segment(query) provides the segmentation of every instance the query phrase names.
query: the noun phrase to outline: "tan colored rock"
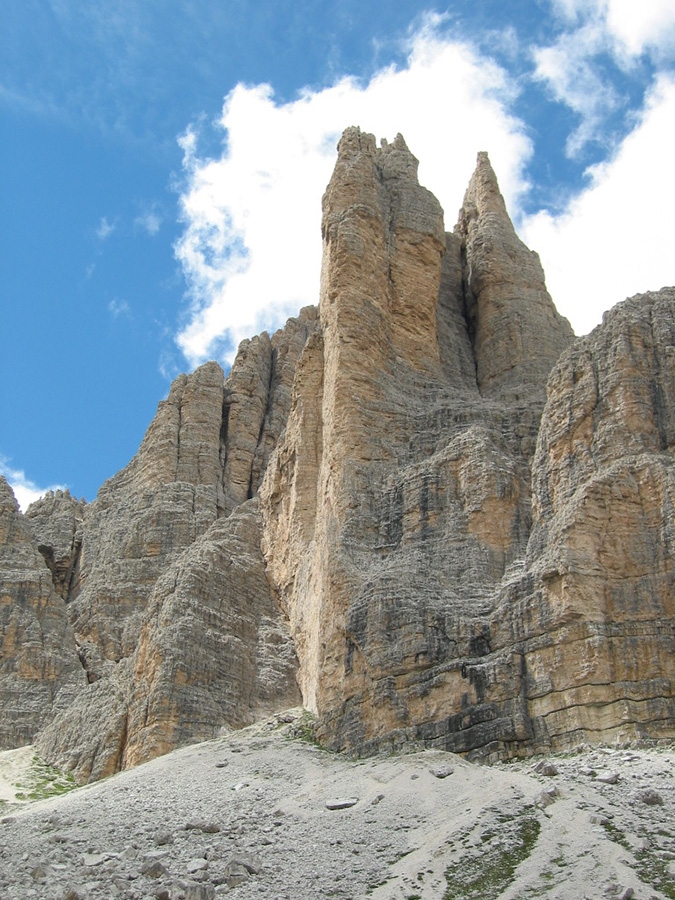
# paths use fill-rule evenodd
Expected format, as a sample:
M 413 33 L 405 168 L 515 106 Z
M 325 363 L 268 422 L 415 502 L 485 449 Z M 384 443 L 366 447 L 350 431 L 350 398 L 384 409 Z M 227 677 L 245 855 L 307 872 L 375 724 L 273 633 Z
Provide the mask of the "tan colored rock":
M 128 694 L 130 686 L 129 660 L 121 660 L 106 676 L 88 684 L 76 694 L 68 708 L 58 711 L 36 736 L 35 747 L 40 757 L 63 771 L 71 773 L 77 782 L 82 783 L 107 777 L 120 770 L 127 731 Z
M 269 339 L 266 334 L 243 345 L 227 380 L 215 362 L 175 381 L 130 465 L 102 487 L 97 499 L 85 510 L 77 575 L 66 598 L 79 652 L 92 685 L 40 735 L 40 749 L 46 758 L 70 767 L 81 780 L 93 779 L 181 744 L 215 734 L 221 726 L 248 724 L 254 716 L 297 703 L 296 662 L 288 631 L 273 601 L 261 561 L 257 525 L 244 528 L 240 506 L 257 491 L 259 476 L 286 422 L 296 364 L 305 342 L 317 326 L 317 311 L 309 307 Z M 52 506 L 46 502 L 33 520 L 43 533 L 56 529 Z M 157 609 L 171 610 L 176 622 L 169 629 Z M 232 580 L 232 573 L 244 571 L 249 575 Z M 226 667 L 222 658 L 232 655 Z
M 558 314 L 545 286 L 544 274 L 537 254 L 529 250 L 519 239 L 510 220 L 493 170 L 486 153 L 479 153 L 477 167 L 468 187 L 455 231 L 462 240 L 466 252 L 467 320 L 474 341 L 478 384 L 483 396 L 499 397 L 512 402 L 521 400 L 533 402 L 532 394 L 544 401 L 544 387 L 548 373 L 574 336 L 566 319 Z
M 65 599 L 76 592 L 79 579 L 79 563 L 83 532 L 83 520 L 86 503 L 74 499 L 68 491 L 57 490 L 48 492 L 41 498 L 30 505 L 25 515 L 38 548 L 52 574 L 55 589 L 59 595 Z
M 192 741 L 215 737 L 224 725 L 237 728 L 301 702 L 295 679 L 297 660 L 288 628 L 272 597 L 260 549 L 260 526 L 256 499 L 240 506 L 229 518 L 219 520 L 157 581 L 133 662 L 133 686 L 130 694 L 126 739 L 122 764 L 126 768 Z
M 51 573 L 36 545 L 28 522 L 21 514 L 11 489 L 6 480 L 0 475 L 0 746 L 5 749 L 29 743 L 54 710 L 70 704 L 75 693 L 86 684 L 86 677 L 78 656 L 64 601 L 55 591 Z
M 172 555 L 190 545 L 217 517 L 220 482 L 220 444 L 224 383 L 222 369 L 215 363 L 209 363 L 188 376 L 180 376 L 173 384 L 167 400 L 162 401 L 136 456 L 126 468 L 105 483 L 85 512 L 78 589 L 69 595 L 68 609 L 78 642 L 85 653 L 90 674 L 94 679 L 110 669 L 108 664 L 129 656 L 135 649 L 143 613 L 155 582 Z
M 310 334 L 319 325 L 315 307 L 306 307 L 297 318 L 292 319 L 270 339 L 266 332 L 250 340 L 242 341 L 225 387 L 221 444 L 222 481 L 224 498 L 222 511 L 227 515 L 238 505 L 253 497 L 259 486 L 270 455 L 276 444 L 288 418 L 291 391 L 298 358 Z
M 372 137 L 349 128 L 340 143 L 335 172 L 324 198 L 324 255 L 320 312 L 323 329 L 322 345 L 308 344 L 298 372 L 289 423 L 260 491 L 265 526 L 263 545 L 271 577 L 288 612 L 300 662 L 299 680 L 305 704 L 322 716 L 322 736 L 333 747 L 366 749 L 392 739 L 416 724 L 434 739 L 460 727 L 447 718 L 455 707 L 459 717 L 470 696 L 462 662 L 489 647 L 490 598 L 510 565 L 524 555 L 530 528 L 529 461 L 534 448 L 544 388 L 525 365 L 518 389 L 482 397 L 476 380 L 478 347 L 466 311 L 462 234 L 442 236 L 439 210 L 416 181 L 416 162 L 400 139 L 378 150 Z M 570 326 L 556 315 L 540 278 L 532 287 L 521 280 L 522 304 L 503 315 L 525 321 L 533 303 L 535 318 L 545 301 L 551 308 L 551 341 L 563 348 L 571 338 Z M 473 229 L 498 243 L 512 228 L 504 210 L 495 218 L 489 204 L 479 204 Z M 491 268 L 490 290 L 482 302 L 488 305 L 507 293 L 516 301 L 512 262 Z M 509 674 L 501 694 L 513 704 L 515 678 Z M 485 728 L 463 743 L 463 750 L 486 738 Z M 510 733 L 519 710 L 508 717 Z
M 43 589 L 69 613 L 90 683 L 38 735 L 39 752 L 88 781 L 300 701 L 318 715 L 317 736 L 333 749 L 363 752 L 415 742 L 490 759 L 592 742 L 675 735 L 674 667 L 675 499 L 675 288 L 638 297 L 618 306 L 592 334 L 576 341 L 548 295 L 538 258 L 517 238 L 486 155 L 481 153 L 453 234 L 445 234 L 440 205 L 417 181 L 417 162 L 401 137 L 378 148 L 373 137 L 350 127 L 340 142 L 336 167 L 323 201 L 324 252 L 319 310 L 308 308 L 279 332 L 244 341 L 228 379 L 214 362 L 174 382 L 133 461 L 84 510 L 68 497 L 49 497 L 22 519 L 13 505 L 5 540 L 40 578 L 26 609 L 39 608 Z M 17 616 L 24 595 L 13 588 L 8 594 L 6 622 Z M 12 659 L 21 658 L 23 637 L 4 627 Z M 10 731 L 25 713 L 21 709 L 6 716 Z M 58 599 L 37 544 L 54 575 Z
M 543 416 L 533 478 L 534 526 L 527 559 L 539 593 L 535 598 L 528 591 L 521 603 L 545 637 L 525 643 L 529 705 L 539 739 L 561 748 L 577 743 L 581 734 L 590 733 L 605 740 L 670 734 L 675 724 L 675 636 L 671 627 L 675 613 L 675 530 L 672 524 L 675 498 L 673 451 L 675 444 L 675 289 L 637 296 L 615 307 L 589 336 L 581 339 L 563 356 L 549 379 L 547 407 Z

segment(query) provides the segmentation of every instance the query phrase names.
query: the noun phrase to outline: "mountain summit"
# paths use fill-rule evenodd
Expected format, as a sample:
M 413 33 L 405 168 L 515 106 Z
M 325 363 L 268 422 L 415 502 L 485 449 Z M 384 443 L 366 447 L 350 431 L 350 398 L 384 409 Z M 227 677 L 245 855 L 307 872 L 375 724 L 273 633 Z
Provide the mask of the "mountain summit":
M 446 233 L 440 204 L 417 180 L 417 162 L 401 136 L 378 147 L 373 136 L 349 127 L 340 140 L 335 170 L 323 199 L 323 262 L 319 306 L 306 308 L 280 331 L 242 342 L 228 378 L 213 361 L 174 382 L 133 460 L 87 506 L 60 492 L 41 499 L 22 516 L 6 483 L 0 483 L 0 554 L 2 561 L 0 747 L 36 742 L 40 755 L 86 782 L 302 703 L 317 716 L 317 738 L 330 749 L 363 753 L 415 743 L 490 760 L 607 741 L 675 736 L 674 549 L 675 287 L 633 298 L 615 307 L 593 333 L 577 340 L 548 295 L 539 257 L 519 241 L 486 154 L 481 152 L 453 232 Z

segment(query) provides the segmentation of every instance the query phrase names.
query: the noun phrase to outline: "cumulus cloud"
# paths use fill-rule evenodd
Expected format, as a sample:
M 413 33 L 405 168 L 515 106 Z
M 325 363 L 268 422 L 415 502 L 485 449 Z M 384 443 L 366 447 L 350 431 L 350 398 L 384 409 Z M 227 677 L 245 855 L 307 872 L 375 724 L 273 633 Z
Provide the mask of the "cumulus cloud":
M 514 205 L 526 186 L 522 173 L 531 148 L 521 124 L 506 110 L 516 91 L 506 72 L 466 43 L 440 39 L 435 29 L 439 19 L 431 19 L 410 41 L 406 66 L 381 69 L 366 85 L 347 77 L 327 89 L 304 92 L 295 102 L 277 103 L 269 85 L 237 86 L 227 97 L 217 127 L 222 131 L 224 150 L 217 159 L 200 157 L 198 132 L 192 128 L 182 136 L 186 184 L 180 200 L 185 230 L 175 249 L 188 282 L 191 306 L 177 342 L 192 365 L 216 353 L 231 361 L 239 341 L 263 327 L 276 327 L 305 304 L 318 302 L 320 255 L 320 199 L 334 166 L 336 145 L 343 128 L 352 124 L 391 140 L 400 130 L 420 162 L 420 181 L 434 192 L 446 210 L 447 227 L 452 227 L 479 150 L 488 149 L 508 202 Z
M 593 21 L 603 25 L 609 37 L 614 43 L 617 51 L 623 51 L 635 56 L 646 51 L 661 53 L 672 53 L 675 48 L 675 7 L 671 0 L 607 0 L 553 0 L 553 7 L 570 22 Z
M 675 205 L 675 180 L 672 176 L 672 137 L 675 118 L 675 78 L 662 75 L 649 94 L 644 112 L 613 158 L 589 170 L 590 186 L 573 199 L 564 213 L 556 217 L 544 211 L 525 220 L 520 230 L 528 245 L 539 252 L 546 272 L 548 287 L 559 308 L 570 320 L 577 333 L 585 333 L 601 321 L 602 312 L 627 296 L 675 283 L 672 212 Z
M 608 67 L 615 66 L 626 73 L 635 68 L 644 53 L 657 65 L 675 61 L 675 4 L 668 0 L 552 0 L 552 6 L 564 23 L 563 30 L 553 44 L 534 48 L 535 78 L 545 83 L 556 100 L 566 105 L 579 116 L 580 124 L 569 136 L 566 149 L 569 156 L 576 157 L 590 141 L 611 142 L 611 134 L 607 133 L 607 121 L 618 110 L 628 108 L 628 97 L 622 95 L 615 87 Z
M 61 485 L 54 485 L 47 487 L 40 487 L 28 478 L 23 471 L 12 468 L 4 457 L 0 457 L 0 475 L 4 476 L 12 489 L 22 512 L 25 512 L 29 505 L 41 497 L 50 490 L 62 490 L 65 488 Z
M 570 133 L 566 143 L 566 150 L 569 156 L 576 158 L 589 141 L 601 139 L 606 119 L 620 106 L 621 100 L 616 89 L 594 62 L 596 56 L 609 48 L 609 41 L 606 29 L 595 21 L 583 25 L 574 31 L 562 35 L 554 45 L 534 49 L 535 78 L 547 84 L 553 97 L 566 105 L 580 117 L 580 125 Z
M 672 55 L 675 51 L 675 6 L 671 0 L 607 0 L 606 19 L 608 28 L 618 43 L 622 45 L 629 54 L 637 55 L 647 50 L 661 54 Z
M 216 126 L 223 139 L 222 152 L 211 158 L 201 155 L 198 129 L 190 129 L 181 137 L 186 175 L 180 200 L 184 231 L 175 249 L 188 284 L 189 306 L 176 342 L 192 366 L 214 356 L 230 363 L 242 338 L 277 327 L 304 304 L 318 302 L 320 258 L 320 199 L 335 162 L 335 146 L 344 127 L 352 124 L 391 140 L 400 130 L 420 162 L 420 181 L 437 195 L 446 212 L 446 228 L 452 228 L 479 149 L 488 149 L 513 218 L 529 246 L 540 252 L 553 298 L 579 334 L 599 323 L 603 311 L 630 294 L 675 283 L 675 262 L 669 213 L 675 201 L 675 186 L 670 159 L 675 108 L 675 79 L 664 70 L 648 91 L 643 109 L 632 113 L 630 133 L 620 141 L 614 138 L 604 163 L 588 169 L 586 184 L 561 212 L 523 216 L 522 203 L 529 189 L 525 172 L 532 152 L 525 125 L 512 114 L 518 90 L 510 74 L 468 43 L 442 37 L 433 18 L 411 38 L 405 65 L 381 69 L 366 84 L 347 77 L 326 89 L 306 91 L 291 103 L 276 102 L 272 87 L 238 85 L 226 98 Z M 586 0 L 556 0 L 570 31 L 547 56 L 544 48 L 532 48 L 539 74 L 562 86 L 560 98 L 586 117 L 587 130 L 575 137 L 583 143 L 617 101 L 594 67 L 593 55 L 603 47 L 619 47 L 618 26 L 607 25 L 617 4 Z M 576 81 L 570 74 L 575 64 L 580 71 Z M 584 37 L 575 48 L 572 34 Z

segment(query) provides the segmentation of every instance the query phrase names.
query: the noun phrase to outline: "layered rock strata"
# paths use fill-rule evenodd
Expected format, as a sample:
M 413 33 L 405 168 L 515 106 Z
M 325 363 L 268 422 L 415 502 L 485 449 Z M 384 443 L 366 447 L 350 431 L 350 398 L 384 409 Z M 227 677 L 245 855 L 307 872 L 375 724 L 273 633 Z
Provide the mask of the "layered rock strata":
M 487 157 L 481 154 L 454 235 L 443 234 L 440 206 L 417 182 L 417 163 L 401 138 L 378 149 L 372 137 L 352 128 L 342 136 L 335 173 L 324 198 L 324 257 L 320 308 L 323 342 L 301 368 L 313 377 L 297 381 L 288 427 L 261 489 L 268 566 L 290 620 L 300 661 L 299 679 L 304 699 L 323 719 L 323 739 L 336 748 L 364 749 L 416 724 L 445 720 L 461 707 L 464 683 L 451 684 L 444 670 L 459 659 L 472 656 L 485 638 L 491 596 L 510 565 L 525 553 L 530 527 L 530 468 L 544 396 L 543 379 L 572 338 L 571 326 L 554 311 L 537 258 L 516 238 Z M 493 333 L 505 329 L 510 338 L 496 356 Z
M 0 644 L 0 748 L 14 747 L 30 743 L 55 709 L 64 709 L 87 682 L 77 652 L 76 643 L 63 598 L 56 592 L 51 573 L 35 543 L 28 520 L 22 516 L 12 492 L 4 477 L 0 476 Z
M 103 485 L 95 502 L 84 506 L 61 492 L 37 502 L 22 518 L 11 501 L 42 585 L 56 594 L 69 636 L 79 688 L 68 704 L 51 703 L 46 674 L 41 689 L 47 696 L 37 724 L 53 719 L 37 738 L 39 752 L 74 772 L 80 780 L 95 779 L 188 741 L 216 735 L 221 727 L 247 725 L 258 716 L 301 702 L 294 677 L 298 661 L 283 618 L 274 602 L 260 554 L 259 515 L 246 501 L 255 495 L 270 454 L 286 424 L 296 363 L 307 338 L 317 329 L 317 310 L 309 307 L 270 338 L 266 333 L 243 343 L 227 380 L 218 364 L 211 362 L 174 382 L 166 400 L 162 401 L 136 456 L 127 467 Z M 22 669 L 18 658 L 29 648 L 12 637 L 10 621 L 4 628 L 4 666 Z M 12 721 L 2 746 L 15 746 L 18 732 L 31 741 L 39 725 L 24 730 L 8 703 L 2 717 Z M 7 609 L 16 617 L 17 591 L 7 584 Z M 10 534 L 4 538 L 3 551 L 9 559 L 18 555 Z M 19 680 L 16 693 L 28 696 L 33 686 Z M 62 641 L 58 628 L 50 625 L 49 640 Z
M 214 362 L 176 380 L 131 464 L 103 486 L 94 504 L 81 505 L 65 494 L 47 498 L 21 517 L 8 493 L 3 558 L 20 558 L 32 588 L 4 588 L 3 666 L 17 702 L 3 710 L 4 746 L 35 737 L 42 755 L 89 781 L 301 701 L 319 717 L 317 734 L 332 749 L 362 752 L 412 741 L 491 758 L 619 738 L 672 736 L 675 732 L 673 601 L 673 438 L 675 422 L 675 288 L 635 298 L 615 308 L 590 336 L 577 340 L 550 300 L 539 260 L 515 234 L 488 157 L 480 154 L 453 233 L 445 233 L 441 206 L 417 181 L 417 161 L 399 135 L 390 145 L 352 128 L 344 133 L 323 205 L 324 252 L 319 309 L 308 308 L 271 337 L 265 333 L 242 344 L 227 380 Z M 66 647 L 38 713 L 15 617 L 40 617 L 44 605 L 53 610 L 42 645 Z

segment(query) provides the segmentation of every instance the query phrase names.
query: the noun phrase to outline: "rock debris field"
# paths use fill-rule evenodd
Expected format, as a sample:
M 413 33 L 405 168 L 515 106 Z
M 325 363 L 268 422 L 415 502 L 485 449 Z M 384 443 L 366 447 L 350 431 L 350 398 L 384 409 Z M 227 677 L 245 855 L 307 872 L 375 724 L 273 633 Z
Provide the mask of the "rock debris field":
M 427 750 L 355 760 L 329 753 L 312 744 L 310 720 L 297 710 L 215 740 L 181 749 L 95 784 L 46 799 L 29 799 L 68 783 L 36 765 L 32 747 L 0 753 L 0 900 L 114 898 L 169 900 L 203 900 L 232 894 L 232 898 L 372 898 L 384 900 L 520 900 L 527 898 L 645 900 L 675 897 L 675 747 L 639 746 L 586 749 L 573 754 L 482 766 L 443 751 Z

